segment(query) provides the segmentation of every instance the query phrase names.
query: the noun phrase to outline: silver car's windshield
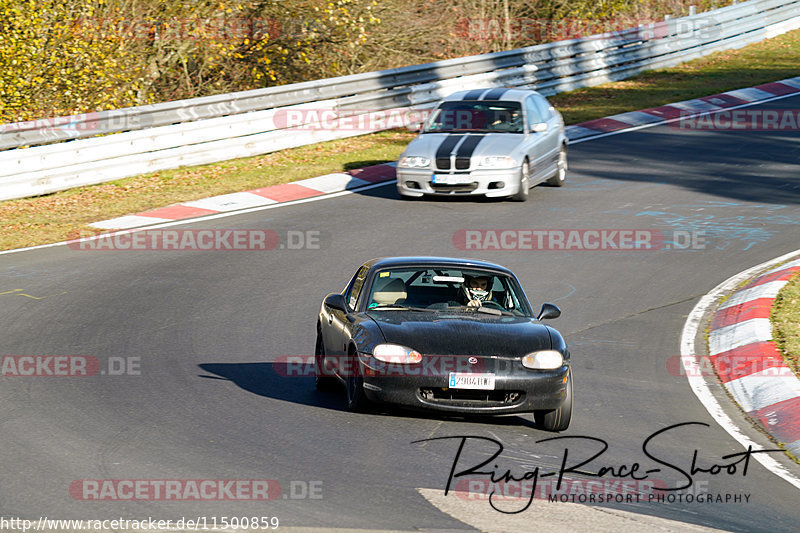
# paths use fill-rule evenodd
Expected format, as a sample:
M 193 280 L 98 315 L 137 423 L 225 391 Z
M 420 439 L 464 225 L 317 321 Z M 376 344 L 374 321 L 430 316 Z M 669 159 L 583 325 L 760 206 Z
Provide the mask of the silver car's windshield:
M 492 101 L 450 101 L 441 103 L 428 120 L 422 133 L 479 132 L 484 133 L 524 133 L 521 106 L 520 102 Z

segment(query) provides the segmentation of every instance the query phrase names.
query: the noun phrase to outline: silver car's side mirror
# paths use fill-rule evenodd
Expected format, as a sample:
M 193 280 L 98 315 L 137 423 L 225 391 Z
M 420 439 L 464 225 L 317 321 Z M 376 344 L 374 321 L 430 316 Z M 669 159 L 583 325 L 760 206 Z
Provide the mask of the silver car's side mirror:
M 537 133 L 546 132 L 548 128 L 548 124 L 545 122 L 541 123 L 532 124 L 531 131 Z

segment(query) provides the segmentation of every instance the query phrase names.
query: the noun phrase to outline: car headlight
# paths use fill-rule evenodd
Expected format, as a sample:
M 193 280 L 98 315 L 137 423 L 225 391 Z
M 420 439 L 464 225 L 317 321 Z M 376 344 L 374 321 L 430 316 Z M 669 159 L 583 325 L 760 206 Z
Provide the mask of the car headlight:
M 541 370 L 550 370 L 559 368 L 563 365 L 564 361 L 563 355 L 559 352 L 555 350 L 545 350 L 541 351 L 533 352 L 524 356 L 521 363 L 527 368 Z
M 377 359 L 384 362 L 391 363 L 409 364 L 421 362 L 422 358 L 421 354 L 415 350 L 401 345 L 388 344 L 380 344 L 374 347 L 372 355 Z
M 425 157 L 419 156 L 404 156 L 399 160 L 398 166 L 408 168 L 426 168 L 430 167 L 431 161 L 430 159 Z
M 517 166 L 518 164 L 515 159 L 509 156 L 485 156 L 478 159 L 477 166 L 483 168 L 511 168 Z

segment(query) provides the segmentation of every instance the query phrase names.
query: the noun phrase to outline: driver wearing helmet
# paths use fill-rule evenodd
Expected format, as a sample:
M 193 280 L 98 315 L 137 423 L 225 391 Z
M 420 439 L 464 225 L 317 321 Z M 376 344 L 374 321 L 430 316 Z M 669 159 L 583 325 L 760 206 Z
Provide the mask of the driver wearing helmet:
M 462 296 L 469 307 L 478 307 L 482 306 L 484 302 L 491 300 L 492 293 L 489 287 L 491 279 L 487 276 L 470 276 L 464 275 L 465 280 L 462 286 Z

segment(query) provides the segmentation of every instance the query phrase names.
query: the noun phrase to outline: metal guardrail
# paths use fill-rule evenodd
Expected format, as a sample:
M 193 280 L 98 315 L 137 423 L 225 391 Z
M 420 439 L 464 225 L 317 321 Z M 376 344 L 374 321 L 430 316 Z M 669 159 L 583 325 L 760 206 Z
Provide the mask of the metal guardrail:
M 38 121 L 0 125 L 0 200 L 30 196 L 127 177 L 145 172 L 248 156 L 420 122 L 420 113 L 451 92 L 465 88 L 500 86 L 529 86 L 547 95 L 622 79 L 650 69 L 667 67 L 720 50 L 736 48 L 800 27 L 800 0 L 753 0 L 716 10 L 613 33 L 419 65 L 263 89 Z M 338 127 L 347 122 L 362 127 Z

